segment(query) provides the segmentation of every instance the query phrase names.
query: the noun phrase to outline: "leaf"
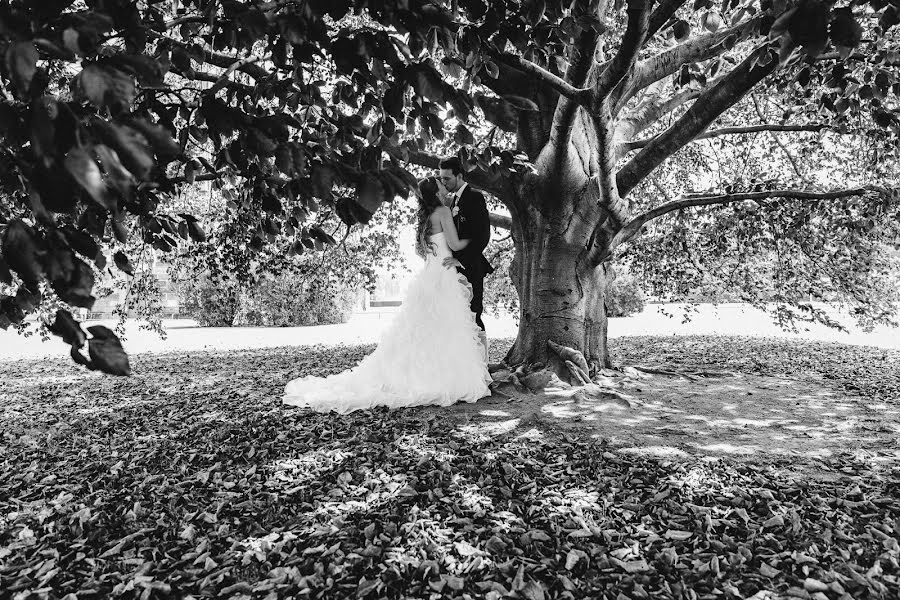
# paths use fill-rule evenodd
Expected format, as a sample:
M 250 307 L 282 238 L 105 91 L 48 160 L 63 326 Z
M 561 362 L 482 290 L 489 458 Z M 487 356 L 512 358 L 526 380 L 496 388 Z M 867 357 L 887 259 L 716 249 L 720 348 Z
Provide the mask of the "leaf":
M 91 64 L 84 68 L 75 80 L 82 97 L 86 99 L 91 103 L 99 107 L 103 105 L 110 87 L 110 83 L 104 70 L 99 66 L 95 64 Z
M 792 39 L 809 53 L 814 55 L 820 53 L 827 41 L 830 10 L 828 4 L 816 2 L 804 2 L 799 5 L 796 12 L 789 21 L 787 29 Z
M 75 321 L 71 314 L 68 310 L 59 309 L 56 313 L 54 321 L 48 328 L 50 332 L 62 338 L 65 343 L 77 348 L 79 348 L 83 346 L 87 338 L 79 323 Z
M 122 164 L 117 153 L 111 148 L 103 144 L 98 144 L 94 146 L 94 151 L 99 159 L 102 166 L 113 186 L 125 199 L 129 199 L 135 183 L 134 177 Z
M 465 580 L 459 577 L 453 576 L 447 576 L 443 579 L 446 583 L 447 587 L 455 591 L 461 591 L 465 586 Z
M 334 178 L 334 172 L 330 167 L 323 165 L 315 165 L 312 169 L 311 191 L 313 196 L 325 200 L 330 200 L 332 196 L 332 189 Z
M 373 580 L 368 580 L 364 578 L 359 582 L 356 591 L 356 596 L 360 598 L 365 597 L 375 591 L 380 581 L 379 579 Z
M 763 528 L 779 528 L 784 526 L 784 521 L 781 515 L 776 515 L 766 520 L 763 524 Z
M 701 23 L 706 30 L 710 32 L 716 32 L 723 24 L 721 16 L 717 13 L 713 12 L 706 12 L 702 18 Z
M 849 48 L 855 48 L 861 42 L 863 34 L 863 28 L 853 17 L 850 7 L 842 7 L 834 10 L 832 20 L 830 26 L 830 37 L 834 45 Z
M 37 236 L 33 229 L 22 221 L 17 219 L 11 222 L 7 227 L 3 237 L 2 244 L 3 256 L 9 268 L 17 274 L 27 286 L 35 289 L 44 272 L 42 260 L 46 252 L 43 243 Z
M 386 113 L 398 121 L 402 119 L 404 109 L 405 95 L 407 87 L 405 83 L 397 82 L 387 88 L 384 96 L 382 104 Z
M 651 569 L 645 559 L 637 559 L 639 560 L 625 561 L 620 564 L 624 570 L 629 573 L 638 573 L 648 571 Z
M 119 269 L 129 275 L 134 275 L 132 266 L 128 257 L 121 251 L 117 251 L 114 255 L 114 262 Z
M 128 121 L 129 126 L 142 133 L 149 142 L 158 157 L 164 162 L 168 162 L 181 155 L 181 148 L 172 136 L 168 129 L 159 124 L 151 123 L 143 119 L 136 118 Z
M 106 144 L 115 150 L 123 165 L 139 180 L 147 180 L 155 164 L 148 141 L 141 133 L 127 126 L 103 121 L 96 121 L 95 124 L 101 136 Z
M 104 326 L 97 325 L 87 328 L 92 337 L 89 341 L 89 354 L 92 361 L 103 372 L 114 375 L 129 376 L 131 371 L 127 355 L 124 351 L 118 338 L 111 330 Z
M 474 144 L 475 140 L 473 135 L 467 127 L 460 122 L 455 129 L 454 141 L 461 146 L 469 146 Z
M 572 571 L 577 565 L 583 561 L 587 561 L 588 559 L 587 555 L 584 551 L 576 549 L 572 549 L 567 554 L 565 566 L 566 570 Z
M 543 586 L 540 582 L 534 581 L 528 581 L 519 592 L 522 597 L 528 600 L 545 600 L 545 594 Z
M 38 52 L 31 40 L 11 43 L 6 50 L 6 67 L 13 85 L 20 97 L 26 98 L 37 69 Z
M 804 581 L 803 587 L 806 591 L 815 593 L 816 592 L 826 592 L 830 591 L 829 585 L 823 582 L 811 577 L 807 577 Z
M 45 257 L 45 265 L 48 278 L 54 290 L 61 299 L 69 305 L 91 309 L 96 299 L 91 294 L 94 283 L 94 277 L 93 270 L 82 260 L 76 257 L 72 251 L 68 249 L 53 248 Z
M 205 233 L 199 223 L 196 219 L 192 219 L 187 221 L 187 225 L 189 234 L 192 240 L 196 242 L 205 242 L 207 238 Z
M 476 95 L 476 101 L 478 105 L 484 113 L 486 118 L 504 131 L 512 133 L 516 131 L 518 127 L 518 112 L 510 103 L 500 98 L 490 97 L 480 94 Z
M 676 530 L 669 529 L 666 532 L 664 537 L 674 540 L 679 541 L 683 541 L 689 539 L 693 536 L 693 533 L 688 531 Z
M 110 210 L 115 208 L 115 201 L 109 196 L 107 187 L 103 179 L 99 168 L 94 160 L 84 149 L 75 147 L 65 157 L 65 167 L 68 172 L 98 205 Z
M 111 227 L 113 231 L 115 239 L 123 244 L 127 242 L 128 237 L 129 233 L 127 228 L 121 220 L 117 220 L 113 219 L 111 223 Z
M 522 9 L 524 18 L 529 25 L 534 26 L 538 24 L 544 16 L 546 9 L 546 0 L 524 0 Z
M 682 19 L 678 19 L 675 23 L 672 28 L 672 30 L 676 40 L 680 42 L 685 41 L 690 35 L 690 24 L 686 21 Z
M 900 23 L 900 9 L 890 4 L 884 11 L 879 18 L 879 25 L 885 33 L 894 26 Z

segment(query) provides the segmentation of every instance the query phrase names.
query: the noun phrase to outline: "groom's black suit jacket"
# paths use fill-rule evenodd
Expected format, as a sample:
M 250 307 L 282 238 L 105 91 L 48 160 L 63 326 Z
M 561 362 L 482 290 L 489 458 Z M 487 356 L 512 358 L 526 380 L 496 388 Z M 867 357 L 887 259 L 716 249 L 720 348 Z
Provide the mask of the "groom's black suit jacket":
M 461 250 L 453 252 L 454 257 L 458 259 L 464 268 L 463 273 L 474 289 L 471 307 L 476 316 L 476 321 L 483 330 L 484 327 L 480 317 L 483 310 L 483 279 L 494 270 L 482 253 L 490 240 L 490 226 L 489 215 L 484 196 L 467 185 L 456 202 L 458 210 L 454 216 L 454 222 L 460 239 L 469 239 L 470 243 Z

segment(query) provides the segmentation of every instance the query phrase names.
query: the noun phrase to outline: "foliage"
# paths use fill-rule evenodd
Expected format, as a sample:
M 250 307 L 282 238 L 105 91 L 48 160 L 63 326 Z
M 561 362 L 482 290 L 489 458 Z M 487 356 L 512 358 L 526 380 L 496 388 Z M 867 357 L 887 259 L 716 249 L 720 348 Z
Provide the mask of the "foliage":
M 184 301 L 181 309 L 204 327 L 257 326 L 275 326 L 279 327 L 343 323 L 349 319 L 358 291 L 347 287 L 343 281 L 326 273 L 282 273 L 281 275 L 262 277 L 252 286 L 245 286 L 221 279 L 205 276 L 184 282 L 182 286 Z
M 608 317 L 625 317 L 640 313 L 645 307 L 645 298 L 638 279 L 629 273 L 623 273 L 616 276 L 607 293 L 605 305 Z
M 357 362 L 370 348 L 347 347 L 244 352 L 137 356 L 132 379 L 100 379 L 57 361 L 5 363 L 0 394 L 0 589 L 9 594 L 141 597 L 183 596 L 432 597 L 500 598 L 515 591 L 522 598 L 688 598 L 705 594 L 746 598 L 767 590 L 786 597 L 889 598 L 897 595 L 898 472 L 889 461 L 861 460 L 856 454 L 743 462 L 730 459 L 655 460 L 595 441 L 536 432 L 532 423 L 475 440 L 450 422 L 419 409 L 369 412 L 347 416 L 314 415 L 278 404 L 283 381 L 293 375 L 335 373 Z M 613 340 L 613 350 L 622 360 L 712 365 L 732 370 L 819 377 L 837 387 L 892 407 L 898 396 L 897 353 L 868 348 L 766 341 L 663 337 Z
M 240 308 L 240 287 L 228 281 L 212 279 L 208 276 L 201 275 L 181 283 L 179 287 L 182 300 L 181 309 L 183 313 L 195 319 L 201 327 L 229 327 L 233 325 Z
M 292 277 L 283 275 L 277 278 L 264 278 L 257 286 L 249 304 L 254 308 L 240 312 L 238 319 L 239 324 L 259 326 L 291 326 L 345 323 L 349 318 L 358 296 L 358 290 L 350 288 L 338 277 L 315 276 L 311 279 L 299 281 Z
M 807 1 L 657 3 L 647 20 L 650 3 L 614 3 L 608 14 L 592 13 L 595 3 L 548 1 L 339 0 L 223 2 L 208 0 L 135 3 L 130 0 L 48 1 L 13 0 L 0 7 L 4 97 L 0 109 L 3 137 L 0 146 L 0 282 L 16 289 L 0 298 L 0 327 L 21 322 L 42 303 L 42 281 L 68 306 L 90 308 L 98 269 L 129 264 L 126 244 L 136 239 L 168 254 L 188 239 L 202 244 L 208 237 L 196 215 L 167 209 L 181 185 L 211 179 L 236 215 L 231 232 L 242 240 L 239 253 L 222 255 L 238 278 L 254 277 L 247 257 L 283 235 L 292 252 L 323 249 L 337 240 L 321 223 L 320 211 L 331 212 L 347 224 L 367 223 L 385 202 L 410 193 L 416 182 L 405 162 L 435 168 L 437 157 L 424 151 L 430 146 L 456 149 L 474 180 L 517 184 L 533 175 L 532 158 L 519 125 L 547 116 L 540 106 L 556 106 L 578 56 L 620 47 L 627 53 L 636 18 L 643 30 L 633 57 L 622 54 L 603 63 L 596 90 L 612 94 L 609 78 L 624 78 L 643 45 L 651 55 L 681 44 L 711 45 L 708 54 L 673 63 L 679 68 L 663 77 L 668 96 L 686 90 L 713 94 L 719 82 L 746 67 L 753 75 L 775 68 L 798 83 L 794 104 L 831 111 L 840 126 L 861 120 L 885 149 L 897 130 L 895 62 L 897 6 L 883 0 L 836 4 Z M 73 358 L 95 369 L 122 362 L 124 356 L 93 357 L 116 349 L 102 337 L 92 341 L 64 309 L 51 329 L 72 345 Z M 679 145 L 659 154 L 640 150 L 618 176 L 622 196 L 642 181 L 650 155 L 668 157 Z M 487 120 L 511 136 L 475 137 Z M 583 94 L 577 97 L 596 116 L 594 100 Z M 621 104 L 634 109 L 645 88 Z M 607 156 L 600 171 L 612 172 Z
M 750 200 L 721 207 L 686 208 L 651 222 L 627 254 L 636 275 L 645 283 L 649 294 L 667 301 L 739 300 L 767 310 L 786 327 L 795 327 L 797 322 L 817 322 L 837 326 L 823 310 L 817 309 L 813 303 L 829 302 L 849 309 L 863 327 L 894 323 L 899 299 L 897 283 L 900 205 L 895 194 L 870 193 L 838 199 Z M 781 187 L 778 172 L 773 168 L 772 153 L 781 154 L 789 159 L 775 164 L 788 170 L 819 167 L 819 178 L 832 181 L 858 178 L 865 169 L 872 168 L 870 139 L 858 136 L 821 136 L 815 143 L 808 139 L 774 140 L 762 132 L 746 139 L 710 148 L 700 144 L 672 163 L 646 186 L 646 195 L 667 201 L 683 182 L 707 172 L 715 172 L 728 191 L 737 193 Z

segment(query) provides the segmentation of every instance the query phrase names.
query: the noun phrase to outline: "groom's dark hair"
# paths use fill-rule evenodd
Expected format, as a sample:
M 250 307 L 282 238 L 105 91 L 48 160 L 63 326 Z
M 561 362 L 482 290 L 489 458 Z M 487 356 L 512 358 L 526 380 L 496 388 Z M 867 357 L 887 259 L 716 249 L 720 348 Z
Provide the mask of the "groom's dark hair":
M 447 169 L 452 171 L 454 175 L 459 175 L 463 173 L 461 162 L 458 157 L 451 157 L 443 159 L 439 162 L 439 169 Z

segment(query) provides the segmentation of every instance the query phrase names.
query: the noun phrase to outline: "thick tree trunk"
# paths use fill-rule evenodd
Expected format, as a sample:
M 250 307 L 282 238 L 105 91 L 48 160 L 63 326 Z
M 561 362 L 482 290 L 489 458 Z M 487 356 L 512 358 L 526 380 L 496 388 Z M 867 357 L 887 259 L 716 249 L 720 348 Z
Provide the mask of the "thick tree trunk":
M 598 222 L 605 218 L 595 197 L 589 197 L 584 175 L 580 177 L 549 178 L 536 177 L 519 191 L 522 196 L 517 204 L 526 208 L 515 216 L 512 234 L 515 245 L 515 254 L 510 275 L 518 291 L 520 306 L 519 336 L 505 359 L 511 365 L 543 363 L 567 379 L 568 369 L 548 345 L 548 340 L 582 351 L 592 370 L 611 366 L 607 344 L 607 320 L 605 302 L 608 287 L 614 277 L 610 263 L 595 264 L 590 251 Z

